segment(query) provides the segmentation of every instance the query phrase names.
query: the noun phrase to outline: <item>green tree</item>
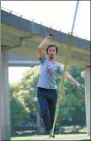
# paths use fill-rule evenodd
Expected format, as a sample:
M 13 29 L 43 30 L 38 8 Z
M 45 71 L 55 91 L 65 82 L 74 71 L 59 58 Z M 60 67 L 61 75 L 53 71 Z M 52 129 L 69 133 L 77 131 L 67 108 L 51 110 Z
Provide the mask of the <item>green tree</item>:
M 24 106 L 16 97 L 12 96 L 11 99 L 10 103 L 11 111 L 11 128 L 12 134 L 15 134 L 15 130 L 17 126 L 18 127 L 21 123 L 21 122 L 27 118 L 29 114 L 28 110 L 24 107 Z
M 14 130 L 17 125 L 18 127 L 20 123 L 24 120 L 25 120 L 25 115 L 26 117 L 27 118 L 32 115 L 32 117 L 36 117 L 36 116 L 38 109 L 38 105 L 36 97 L 36 89 L 37 91 L 36 87 L 38 79 L 39 73 L 39 66 L 36 66 L 32 68 L 25 72 L 22 78 L 20 83 L 16 84 L 14 84 L 10 85 L 11 101 L 11 119 L 12 127 Z M 28 111 L 28 115 L 27 113 Z M 17 114 L 18 113 L 20 114 Z
M 25 72 L 22 78 L 20 83 L 16 85 L 11 85 L 11 90 L 10 88 L 11 96 L 11 109 L 12 125 L 19 125 L 22 120 L 25 120 L 25 117 L 29 117 L 27 116 L 27 112 L 26 110 L 30 111 L 29 112 L 30 118 L 32 114 L 33 117 L 36 117 L 38 112 L 38 102 L 36 96 L 36 87 L 38 80 L 39 76 L 39 72 L 40 66 L 36 66 L 32 68 Z M 63 98 L 61 102 L 61 106 L 59 110 L 58 121 L 59 124 L 68 123 L 70 123 L 69 122 L 73 124 L 80 123 L 78 124 L 83 123 L 81 124 L 85 123 L 85 94 L 84 89 L 80 90 L 74 86 L 74 85 L 67 81 L 66 80 L 64 84 L 66 89 L 65 91 L 64 89 L 64 94 Z M 71 68 L 68 71 L 74 78 L 82 84 L 84 85 L 84 80 L 81 76 L 80 72 L 84 70 L 83 69 Z M 17 114 L 15 114 L 19 112 L 24 110 L 25 112 L 26 113 L 22 112 L 21 114 L 23 118 L 19 117 L 19 115 Z M 15 124 L 13 122 L 14 120 L 15 122 Z M 14 112 L 13 110 L 14 108 Z M 38 117 L 37 119 L 39 119 Z M 38 125 L 39 127 L 39 124 Z
M 65 84 L 64 84 L 66 88 L 65 95 L 63 96 L 61 107 L 60 105 L 59 118 L 58 120 L 61 124 L 63 121 L 67 121 L 72 123 L 73 124 L 85 124 L 85 93 L 84 89 L 81 89 L 81 90 L 77 88 L 74 85 L 67 81 L 65 81 Z M 84 85 L 84 78 L 81 77 L 81 71 L 83 71 L 83 69 L 81 68 L 78 69 L 74 67 L 72 69 L 71 67 L 68 71 L 77 81 L 83 85 Z

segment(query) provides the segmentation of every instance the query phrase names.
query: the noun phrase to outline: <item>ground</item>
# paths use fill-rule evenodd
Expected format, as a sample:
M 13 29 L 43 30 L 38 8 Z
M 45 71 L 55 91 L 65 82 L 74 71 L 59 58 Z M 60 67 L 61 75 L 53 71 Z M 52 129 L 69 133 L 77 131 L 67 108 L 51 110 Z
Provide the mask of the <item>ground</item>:
M 55 135 L 55 138 L 49 138 L 49 136 L 47 135 L 38 135 L 30 136 L 22 137 L 24 136 L 20 137 L 12 137 L 11 140 L 90 140 L 90 138 L 91 137 L 87 136 L 87 134 L 64 134 L 60 135 Z

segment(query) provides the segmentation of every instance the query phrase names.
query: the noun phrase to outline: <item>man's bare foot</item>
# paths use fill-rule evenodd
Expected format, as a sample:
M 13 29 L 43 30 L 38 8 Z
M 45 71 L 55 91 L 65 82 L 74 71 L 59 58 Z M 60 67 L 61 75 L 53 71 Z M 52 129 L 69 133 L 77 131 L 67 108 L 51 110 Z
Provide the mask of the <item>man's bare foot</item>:
M 49 139 L 50 137 L 55 138 L 54 132 L 53 134 L 52 131 L 49 135 Z

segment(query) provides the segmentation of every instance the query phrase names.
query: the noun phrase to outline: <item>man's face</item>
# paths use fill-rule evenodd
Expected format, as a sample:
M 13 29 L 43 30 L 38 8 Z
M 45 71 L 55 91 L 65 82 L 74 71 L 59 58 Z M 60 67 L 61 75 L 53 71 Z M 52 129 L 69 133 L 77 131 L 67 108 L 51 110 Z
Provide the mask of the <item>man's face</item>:
M 56 49 L 54 45 L 52 48 L 51 46 L 48 50 L 48 55 L 50 59 L 54 59 L 56 55 Z

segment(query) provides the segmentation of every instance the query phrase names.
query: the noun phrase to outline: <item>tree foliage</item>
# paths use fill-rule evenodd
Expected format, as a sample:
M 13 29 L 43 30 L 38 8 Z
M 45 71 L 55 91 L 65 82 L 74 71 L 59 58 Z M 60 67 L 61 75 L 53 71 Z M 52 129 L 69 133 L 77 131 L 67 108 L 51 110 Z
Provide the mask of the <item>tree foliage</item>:
M 65 84 L 64 84 L 66 88 L 65 95 L 63 97 L 61 107 L 60 105 L 59 120 L 60 122 L 64 121 L 68 121 L 68 123 L 73 124 L 85 124 L 85 93 L 84 89 L 79 89 L 71 83 L 67 81 L 65 81 Z M 76 80 L 84 86 L 84 78 L 81 77 L 81 71 L 83 71 L 83 69 L 82 68 L 78 69 L 77 70 L 74 66 L 74 68 L 70 68 L 68 71 Z
M 36 95 L 37 94 L 36 90 L 37 91 L 36 87 L 38 80 L 39 76 L 39 72 L 40 66 L 36 66 L 32 68 L 25 72 L 19 84 L 10 86 L 11 100 L 11 118 L 12 124 L 14 127 L 20 124 L 22 120 L 24 120 L 32 115 L 34 117 L 36 117 L 36 114 L 38 110 L 38 103 Z M 66 80 L 64 84 L 66 89 L 64 93 L 63 99 L 61 100 L 61 104 L 60 108 L 57 122 L 60 124 L 70 124 L 68 123 L 75 124 L 84 124 L 85 122 L 85 94 L 84 89 L 81 90 L 75 87 L 74 85 L 67 81 Z M 74 67 L 75 68 L 70 68 L 68 71 L 78 82 L 84 85 L 84 78 L 81 77 L 81 71 L 83 71 L 82 67 L 78 69 Z

